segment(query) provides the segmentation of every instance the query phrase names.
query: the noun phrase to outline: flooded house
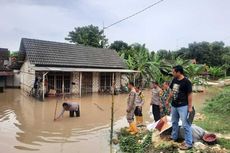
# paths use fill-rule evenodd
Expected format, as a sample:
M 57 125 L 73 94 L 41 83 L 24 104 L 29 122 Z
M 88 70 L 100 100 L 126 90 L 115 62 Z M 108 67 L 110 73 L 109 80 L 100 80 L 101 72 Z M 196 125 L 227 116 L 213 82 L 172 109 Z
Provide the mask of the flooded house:
M 122 74 L 136 72 L 131 70 L 128 70 L 123 60 L 119 56 L 116 51 L 110 49 L 104 48 L 97 48 L 80 45 L 65 43 L 41 40 L 22 38 L 19 52 L 23 59 L 22 60 L 24 61 L 20 68 L 21 82 L 21 89 L 25 91 L 30 92 L 35 88 L 37 88 L 40 95 L 42 95 L 43 100 L 46 94 L 48 96 L 57 93 L 61 93 L 77 95 L 81 96 L 87 94 L 95 92 L 103 92 L 111 89 L 112 83 L 114 79 L 116 89 L 121 87 L 121 82 Z
M 12 67 L 12 63 L 10 55 L 10 51 L 6 48 L 0 48 L 0 92 L 3 92 L 3 89 L 6 88 L 18 87 L 20 86 L 19 82 L 20 78 L 19 71 L 15 69 Z

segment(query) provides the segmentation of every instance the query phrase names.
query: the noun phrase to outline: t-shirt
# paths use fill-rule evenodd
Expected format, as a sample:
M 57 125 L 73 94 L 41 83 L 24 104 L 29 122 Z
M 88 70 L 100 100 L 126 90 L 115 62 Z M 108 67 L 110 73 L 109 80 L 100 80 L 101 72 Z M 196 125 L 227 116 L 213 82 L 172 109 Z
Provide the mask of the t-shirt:
M 154 105 L 152 104 L 156 105 L 160 105 L 160 94 L 162 90 L 160 89 L 162 88 L 156 87 L 158 88 L 153 88 L 152 90 L 152 94 L 151 105 Z
M 132 109 L 134 112 L 135 108 L 135 105 L 136 95 L 137 97 L 135 89 L 132 89 L 130 93 L 129 94 L 127 102 L 127 108 L 130 112 Z
M 64 102 L 66 103 L 70 106 L 68 111 L 78 111 L 79 107 L 80 107 L 79 104 L 80 103 L 74 102 Z M 63 108 L 62 112 L 58 115 L 58 118 L 62 116 L 66 110 Z
M 136 93 L 136 97 L 135 104 L 137 106 L 143 106 L 144 102 L 144 96 L 142 91 L 138 92 L 140 93 Z
M 172 90 L 173 95 L 172 100 L 172 106 L 177 107 L 184 106 L 188 105 L 188 96 L 192 91 L 192 85 L 190 81 L 186 78 L 185 78 L 181 80 L 176 79 L 178 78 L 174 78 L 171 83 L 170 86 L 170 87 Z

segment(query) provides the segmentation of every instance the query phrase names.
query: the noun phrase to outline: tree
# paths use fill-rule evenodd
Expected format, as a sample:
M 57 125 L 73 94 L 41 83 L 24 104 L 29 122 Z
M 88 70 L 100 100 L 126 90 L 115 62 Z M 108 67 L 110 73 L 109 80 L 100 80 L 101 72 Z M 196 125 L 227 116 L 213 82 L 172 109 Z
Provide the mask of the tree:
M 209 67 L 208 71 L 212 78 L 213 79 L 217 79 L 225 74 L 224 73 L 224 72 L 222 68 L 220 67 Z
M 115 51 L 119 52 L 123 50 L 126 50 L 130 48 L 128 44 L 120 40 L 116 41 L 114 41 L 110 46 L 109 48 L 112 49 L 117 50 Z
M 159 63 L 160 59 L 152 53 L 150 53 L 148 49 L 143 45 L 136 43 L 134 44 L 132 44 L 128 50 L 126 50 L 122 51 L 121 56 L 125 61 L 129 69 L 136 70 L 140 72 L 135 76 L 137 84 L 143 87 L 147 85 L 151 80 L 155 80 L 159 81 L 162 75 L 159 68 Z M 133 80 L 134 78 L 133 74 L 128 77 L 130 78 L 128 79 Z
M 99 48 L 103 48 L 107 46 L 108 41 L 104 35 L 103 34 L 103 30 L 100 30 L 99 27 L 91 25 L 87 26 L 86 26 L 74 28 L 74 31 L 70 31 L 68 35 L 69 36 L 64 39 L 67 40 L 73 43 L 80 44 L 82 44 L 86 46 L 90 46 Z
M 172 55 L 171 51 L 169 51 L 161 49 L 162 50 L 157 51 L 157 53 L 159 57 L 159 58 L 164 59 L 171 60 L 172 59 Z
M 225 78 L 229 72 L 230 66 L 230 47 L 227 47 L 225 48 L 226 52 L 222 57 L 222 59 L 224 63 L 225 64 L 221 67 L 223 68 L 225 72 L 224 71 L 225 74 Z

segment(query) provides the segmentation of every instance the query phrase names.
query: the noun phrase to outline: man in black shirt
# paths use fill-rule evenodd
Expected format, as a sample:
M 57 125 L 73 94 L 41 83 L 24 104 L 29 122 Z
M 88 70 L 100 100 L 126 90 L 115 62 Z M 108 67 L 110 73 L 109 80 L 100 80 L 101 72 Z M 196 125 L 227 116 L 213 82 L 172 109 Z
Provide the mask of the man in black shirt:
M 172 104 L 171 102 L 172 108 L 171 107 L 172 121 L 172 138 L 175 142 L 178 138 L 179 128 L 178 124 L 180 118 L 182 122 L 182 127 L 184 128 L 185 134 L 185 141 L 180 147 L 180 149 L 185 150 L 192 148 L 192 141 L 193 143 L 192 136 L 191 125 L 189 122 L 187 117 L 189 112 L 192 112 L 192 85 L 191 83 L 184 75 L 183 67 L 178 65 L 173 68 L 173 74 L 174 78 L 171 83 L 170 87 L 172 90 L 171 94 L 170 94 L 166 104 L 168 104 L 168 102 L 172 97 Z

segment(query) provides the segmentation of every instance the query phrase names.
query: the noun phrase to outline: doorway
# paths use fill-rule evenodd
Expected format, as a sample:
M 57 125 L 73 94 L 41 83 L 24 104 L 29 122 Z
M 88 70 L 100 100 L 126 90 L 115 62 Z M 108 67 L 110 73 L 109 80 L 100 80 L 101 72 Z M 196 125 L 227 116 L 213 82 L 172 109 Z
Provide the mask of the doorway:
M 93 89 L 92 91 L 93 85 L 93 73 L 91 72 L 83 72 L 82 75 L 82 83 L 81 92 L 83 95 L 92 94 L 92 93 Z

